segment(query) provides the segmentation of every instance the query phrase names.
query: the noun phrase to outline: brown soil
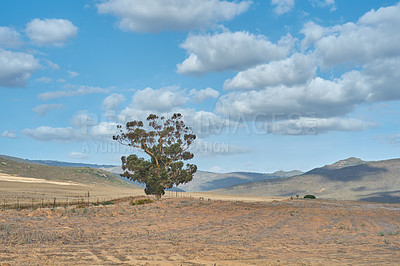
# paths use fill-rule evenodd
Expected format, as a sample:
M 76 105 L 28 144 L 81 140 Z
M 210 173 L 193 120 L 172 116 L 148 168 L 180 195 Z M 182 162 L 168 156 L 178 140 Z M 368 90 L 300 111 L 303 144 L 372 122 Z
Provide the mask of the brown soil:
M 21 265 L 328 265 L 332 264 L 343 265 L 365 264 L 380 265 L 387 264 L 400 265 L 400 205 L 355 202 L 308 200 L 296 200 L 250 203 L 226 201 L 213 201 L 183 198 L 161 199 L 151 204 L 131 206 L 126 202 L 105 206 L 93 206 L 89 208 L 70 207 L 66 208 L 27 210 L 6 210 L 0 212 L 0 264 Z

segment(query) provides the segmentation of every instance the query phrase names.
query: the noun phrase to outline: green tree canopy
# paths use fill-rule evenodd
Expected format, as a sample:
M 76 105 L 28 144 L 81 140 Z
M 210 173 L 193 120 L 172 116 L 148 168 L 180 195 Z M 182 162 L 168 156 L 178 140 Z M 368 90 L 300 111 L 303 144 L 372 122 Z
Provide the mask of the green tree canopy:
M 159 117 L 154 114 L 150 114 L 147 119 L 149 127 L 145 128 L 143 122 L 138 120 L 132 121 L 127 123 L 124 129 L 119 125 L 120 134 L 112 137 L 113 139 L 124 145 L 130 146 L 139 149 L 148 155 L 150 159 L 141 158 L 134 154 L 121 158 L 124 172 L 121 176 L 146 184 L 145 193 L 148 195 L 156 195 L 160 197 L 165 194 L 164 190 L 183 183 L 186 183 L 192 180 L 194 174 L 197 170 L 197 166 L 193 164 L 184 164 L 184 161 L 192 159 L 195 155 L 188 150 L 190 146 L 196 138 L 192 131 L 192 129 L 184 124 L 182 115 L 178 113 L 172 115 L 171 118 Z

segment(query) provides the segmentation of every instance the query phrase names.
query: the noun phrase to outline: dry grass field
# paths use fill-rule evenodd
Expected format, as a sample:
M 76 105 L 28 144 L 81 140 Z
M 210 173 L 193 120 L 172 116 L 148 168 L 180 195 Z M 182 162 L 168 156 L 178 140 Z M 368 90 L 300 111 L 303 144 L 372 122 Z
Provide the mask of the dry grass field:
M 135 186 L 120 186 L 113 184 L 104 183 L 96 184 L 84 184 L 76 182 L 66 181 L 54 181 L 42 179 L 16 176 L 0 173 L 0 207 L 9 206 L 15 206 L 16 204 L 25 205 L 36 205 L 44 203 L 54 203 L 54 197 L 59 204 L 63 203 L 80 201 L 91 202 L 104 201 L 129 196 L 144 195 L 143 189 Z
M 57 203 L 61 204 L 79 201 L 91 202 L 104 201 L 117 198 L 139 195 L 144 195 L 143 189 L 123 181 L 116 176 L 106 171 L 84 167 L 63 167 L 34 164 L 19 162 L 0 157 L 0 207 L 24 205 L 39 205 L 53 203 L 55 197 Z
M 162 199 L 143 205 L 130 205 L 128 197 L 144 198 L 143 189 L 121 181 L 106 171 L 86 168 L 55 167 L 39 165 L 27 165 L 3 160 L 0 173 L 0 265 L 347 265 L 369 264 L 374 265 L 400 265 L 400 204 L 366 203 L 368 202 L 291 199 L 287 197 L 264 197 L 220 194 L 208 192 L 196 193 L 168 192 Z M 63 205 L 79 200 L 84 202 L 73 205 Z M 56 197 L 58 206 L 51 205 Z M 106 201 L 126 197 L 111 203 Z
M 132 206 L 127 201 L 105 206 L 78 207 L 76 206 L 38 209 L 4 210 L 0 212 L 0 265 L 178 265 L 358 265 L 362 264 L 377 265 L 400 265 L 400 205 L 344 201 L 298 200 L 289 200 L 266 202 L 253 202 L 202 200 L 191 198 L 164 198 L 149 204 Z

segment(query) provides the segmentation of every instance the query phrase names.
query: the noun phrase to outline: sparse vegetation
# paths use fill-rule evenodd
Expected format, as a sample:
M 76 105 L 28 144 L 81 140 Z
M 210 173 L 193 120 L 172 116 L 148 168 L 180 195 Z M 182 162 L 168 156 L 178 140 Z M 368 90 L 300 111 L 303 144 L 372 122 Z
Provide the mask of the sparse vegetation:
M 95 206 L 99 206 L 101 205 L 105 206 L 115 204 L 111 201 L 105 201 L 103 202 L 99 202 L 91 203 Z
M 141 205 L 151 203 L 153 203 L 153 200 L 146 198 L 148 199 L 141 199 L 133 200 L 133 198 L 130 202 L 130 205 Z
M 315 199 L 317 198 L 313 195 L 307 194 L 309 195 L 305 195 L 304 198 L 307 199 Z
M 161 261 L 175 265 L 187 262 L 201 264 L 212 264 L 226 261 L 227 255 L 232 263 L 253 264 L 270 264 L 277 261 L 273 254 L 278 254 L 282 265 L 291 264 L 295 258 L 297 262 L 302 263 L 312 259 L 315 263 L 323 265 L 329 264 L 329 259 L 337 253 L 338 247 L 349 256 L 337 258 L 339 264 L 365 263 L 389 261 L 393 264 L 400 264 L 396 249 L 389 249 L 399 244 L 397 223 L 400 217 L 397 207 L 383 208 L 378 204 L 362 204 L 363 212 L 359 212 L 360 205 L 355 206 L 353 202 L 299 201 L 282 201 L 258 203 L 216 201 L 201 201 L 196 198 L 188 199 L 171 198 L 155 201 L 150 204 L 131 207 L 128 203 L 147 199 L 143 197 L 127 198 L 105 207 L 101 204 L 84 208 L 70 207 L 35 210 L 24 209 L 20 211 L 8 210 L 0 213 L 0 239 L 2 263 L 28 264 L 33 260 L 39 264 L 127 264 L 151 264 L 155 261 Z M 348 219 L 354 224 L 365 224 L 360 232 L 353 230 L 336 230 L 339 228 L 348 229 Z M 383 238 L 377 234 L 378 229 L 385 233 Z M 385 225 L 379 225 L 378 220 L 385 219 Z M 299 214 L 296 218 L 288 219 L 289 215 Z M 141 249 L 132 249 L 134 245 Z M 50 258 L 47 254 L 54 254 Z

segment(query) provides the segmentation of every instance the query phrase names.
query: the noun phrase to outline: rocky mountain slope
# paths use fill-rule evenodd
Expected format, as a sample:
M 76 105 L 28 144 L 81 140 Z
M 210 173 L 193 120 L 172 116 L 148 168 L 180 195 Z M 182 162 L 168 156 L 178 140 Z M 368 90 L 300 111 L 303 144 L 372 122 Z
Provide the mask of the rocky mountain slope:
M 395 159 L 379 161 L 372 161 L 368 162 L 352 157 L 323 167 L 314 169 L 301 175 L 291 177 L 266 180 L 238 185 L 214 191 L 220 193 L 265 196 L 283 196 L 287 197 L 299 195 L 312 194 L 319 198 L 345 200 L 359 200 L 379 202 L 400 202 L 400 159 Z
M 208 191 L 228 187 L 245 183 L 277 178 L 294 176 L 297 175 L 302 174 L 302 172 L 297 170 L 288 172 L 280 171 L 273 173 L 269 174 L 265 173 L 241 172 L 223 173 L 215 173 L 211 172 L 201 171 L 196 172 L 192 181 L 186 184 L 179 185 L 178 187 L 184 190 L 189 192 L 200 191 Z

